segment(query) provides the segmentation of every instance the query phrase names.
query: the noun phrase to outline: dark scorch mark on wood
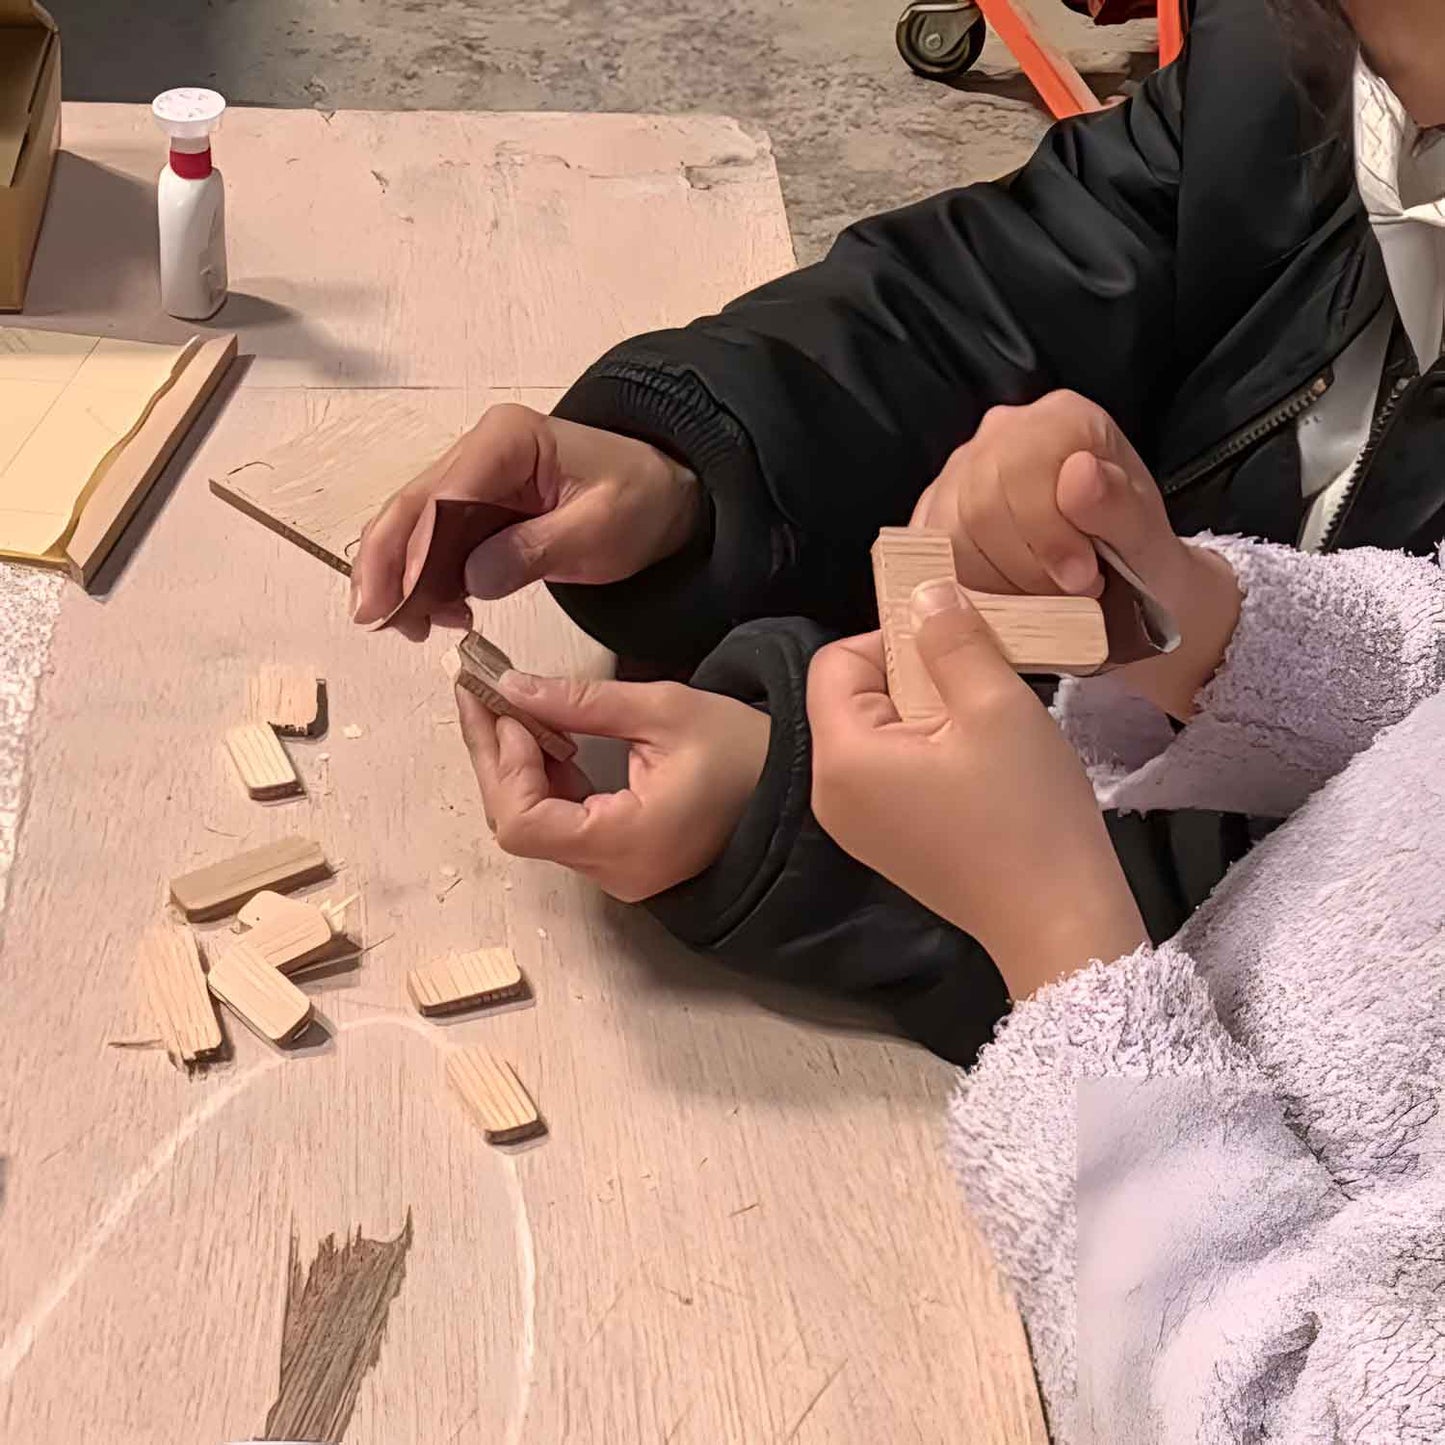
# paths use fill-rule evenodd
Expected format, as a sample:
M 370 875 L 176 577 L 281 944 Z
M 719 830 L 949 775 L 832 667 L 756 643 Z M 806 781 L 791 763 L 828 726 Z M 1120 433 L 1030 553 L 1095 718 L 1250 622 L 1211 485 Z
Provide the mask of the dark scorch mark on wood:
M 359 1233 L 338 1248 L 333 1234 L 320 1243 L 315 1259 L 303 1277 L 296 1238 L 292 1237 L 277 1396 L 267 1418 L 263 1440 L 341 1442 L 355 1406 L 363 1377 L 378 1361 L 389 1309 L 403 1282 L 406 1256 L 412 1240 L 412 1218 L 409 1210 L 403 1229 L 393 1240 L 364 1240 Z

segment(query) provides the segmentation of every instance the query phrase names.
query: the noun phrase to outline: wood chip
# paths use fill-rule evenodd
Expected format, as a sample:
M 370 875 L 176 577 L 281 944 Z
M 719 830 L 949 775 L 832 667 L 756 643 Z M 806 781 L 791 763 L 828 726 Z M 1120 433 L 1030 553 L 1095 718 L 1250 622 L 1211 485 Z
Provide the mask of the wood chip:
M 452 1052 L 446 1059 L 446 1075 L 449 1083 L 459 1095 L 464 1105 L 481 1127 L 488 1142 L 498 1144 L 514 1142 L 545 1132 L 545 1126 L 534 1104 L 509 1064 L 481 1046 Z
M 444 656 L 444 666 L 452 679 L 479 698 L 494 715 L 509 717 L 520 723 L 535 738 L 542 750 L 559 761 L 570 760 L 578 750 L 572 739 L 551 729 L 510 702 L 495 686 L 501 675 L 512 668 L 511 660 L 500 650 L 475 631 L 467 633 L 454 651 Z
M 194 1063 L 217 1052 L 222 1046 L 222 1033 L 207 987 L 196 942 L 190 929 L 168 921 L 154 924 L 141 938 L 138 950 L 138 966 L 164 1047 L 172 1061 L 180 1065 Z
M 285 976 L 267 963 L 265 957 L 243 937 L 227 937 L 219 942 L 211 957 L 208 983 L 211 991 L 249 1027 L 261 1037 L 278 1044 L 291 1040 L 303 1031 L 312 1018 L 312 1002 Z
M 326 691 L 325 681 L 315 675 L 315 669 L 289 665 L 268 664 L 249 679 L 247 715 L 253 722 L 268 724 L 280 735 L 290 737 L 315 737 L 325 731 Z
M 240 913 L 240 921 L 248 926 L 243 939 L 260 953 L 270 966 L 288 974 L 324 960 L 332 950 L 335 937 L 327 915 L 319 906 L 268 891 L 253 898 Z
M 917 528 L 883 528 L 871 551 L 890 693 L 901 718 L 910 721 L 938 715 L 944 705 L 916 649 L 910 612 L 912 593 L 922 582 L 956 578 L 951 540 L 947 532 Z M 1093 598 L 1065 596 L 1004 596 L 968 591 L 968 598 L 990 626 L 1007 661 L 1021 673 L 1089 675 L 1099 670 L 1108 659 L 1109 645 L 1102 608 Z
M 251 797 L 259 800 L 271 800 L 301 793 L 300 781 L 290 760 L 272 727 L 266 723 L 247 723 L 229 729 L 225 737 L 226 745 L 242 781 Z
M 191 921 L 206 921 L 226 916 L 263 889 L 288 890 L 328 877 L 331 870 L 319 845 L 308 839 L 290 836 L 245 852 L 172 880 L 170 887 L 171 898 Z
M 514 999 L 523 993 L 523 975 L 510 948 L 496 947 L 451 954 L 409 971 L 407 978 L 408 992 L 419 1011 L 426 1016 L 444 1015 Z

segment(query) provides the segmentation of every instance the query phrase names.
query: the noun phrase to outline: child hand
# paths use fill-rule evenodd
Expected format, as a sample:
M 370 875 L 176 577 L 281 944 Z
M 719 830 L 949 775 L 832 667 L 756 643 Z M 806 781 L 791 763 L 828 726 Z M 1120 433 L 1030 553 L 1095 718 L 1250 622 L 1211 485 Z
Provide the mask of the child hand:
M 616 792 L 597 792 L 578 767 L 546 758 L 528 732 L 511 718 L 495 719 L 469 691 L 457 690 L 463 732 L 481 787 L 488 820 L 503 851 L 517 856 L 546 859 L 588 876 L 619 901 L 638 902 L 697 875 L 717 860 L 737 825 L 762 772 L 771 733 L 768 716 L 734 699 L 670 683 L 580 682 L 531 677 L 514 671 L 504 675 L 499 686 L 509 699 L 556 730 L 629 742 L 629 787 Z
M 888 695 L 881 639 L 878 634 L 837 643 L 817 653 L 810 672 L 808 709 L 814 748 L 813 807 L 818 821 L 847 852 L 977 939 L 989 951 L 1013 997 L 1020 998 L 1094 958 L 1111 960 L 1134 950 L 1147 936 L 1080 761 L 1033 692 L 1002 659 L 988 628 L 951 583 L 922 586 L 913 599 L 918 648 L 945 703 L 945 715 L 925 722 L 901 723 Z
M 391 499 L 366 530 L 352 571 L 353 620 L 364 625 L 385 616 L 400 602 L 410 536 L 430 500 L 439 497 L 492 501 L 536 515 L 491 537 L 473 552 L 466 568 L 466 591 L 479 598 L 500 598 L 538 579 L 599 584 L 626 579 L 681 548 L 692 534 L 701 511 L 701 488 L 692 474 L 644 442 L 550 417 L 517 404 L 494 406 L 454 446 Z M 461 597 L 435 616 L 438 622 L 469 625 Z M 402 629 L 420 641 L 428 627 Z

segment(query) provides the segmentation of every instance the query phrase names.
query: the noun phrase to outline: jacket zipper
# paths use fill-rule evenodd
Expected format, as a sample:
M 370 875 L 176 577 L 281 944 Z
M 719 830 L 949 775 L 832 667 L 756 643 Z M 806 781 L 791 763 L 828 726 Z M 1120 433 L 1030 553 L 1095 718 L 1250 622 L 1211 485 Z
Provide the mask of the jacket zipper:
M 1162 489 L 1166 496 L 1172 496 L 1200 479 L 1234 456 L 1250 448 L 1315 405 L 1328 391 L 1334 380 L 1333 369 L 1328 368 L 1235 434 L 1219 443 L 1165 480 Z
M 1328 526 L 1320 541 L 1319 550 L 1324 553 L 1332 548 L 1351 510 L 1362 480 L 1389 431 L 1403 399 L 1419 379 L 1417 374 L 1399 378 L 1393 383 L 1372 424 L 1364 446 L 1355 462 Z

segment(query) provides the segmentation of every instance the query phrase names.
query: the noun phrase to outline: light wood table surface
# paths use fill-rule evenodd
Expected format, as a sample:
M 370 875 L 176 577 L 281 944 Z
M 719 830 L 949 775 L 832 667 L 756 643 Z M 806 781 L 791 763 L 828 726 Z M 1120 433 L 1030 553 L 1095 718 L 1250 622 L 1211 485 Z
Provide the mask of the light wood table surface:
M 501 396 L 547 406 L 588 362 L 623 335 L 690 319 L 793 264 L 777 180 L 766 142 L 722 118 L 232 111 L 215 143 L 227 186 L 233 297 L 214 324 L 239 331 L 246 362 L 165 479 L 96 596 L 65 586 L 30 734 L 27 796 L 0 952 L 0 1439 L 24 1445 L 206 1445 L 261 1436 L 277 1385 L 289 1250 L 305 1265 L 326 1236 L 390 1239 L 413 1221 L 404 1279 L 345 1437 L 352 1444 L 849 1445 L 1043 1440 L 1021 1329 L 972 1234 L 941 1155 L 942 1115 L 952 1071 L 917 1049 L 779 1011 L 568 874 L 501 856 L 488 837 L 435 642 L 419 647 L 351 628 L 341 579 L 209 494 L 207 480 L 315 422 L 400 394 L 458 431 Z M 188 1080 L 154 1050 L 114 1047 L 152 1034 L 132 976 L 134 947 L 171 875 L 292 831 L 317 837 L 360 895 L 361 965 L 308 984 L 327 1037 L 299 1053 L 277 1053 L 230 1022 L 235 1058 Z M 24 324 L 174 340 L 190 331 L 157 311 L 152 193 L 163 145 L 141 106 L 68 106 L 65 147 Z M 268 807 L 246 800 L 220 746 L 255 669 L 267 661 L 312 664 L 330 685 L 330 735 L 292 746 L 307 796 Z M 405 997 L 405 969 L 449 949 L 510 943 L 534 989 L 531 1004 L 445 1026 L 421 1019 Z M 513 1061 L 549 1121 L 545 1140 L 510 1152 L 489 1147 L 442 1084 L 445 1052 L 480 1041 Z M 600 670 L 608 660 L 535 590 L 491 610 L 488 631 L 533 670 Z

